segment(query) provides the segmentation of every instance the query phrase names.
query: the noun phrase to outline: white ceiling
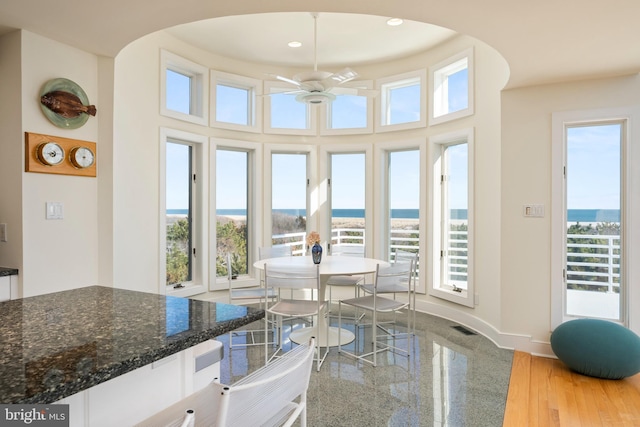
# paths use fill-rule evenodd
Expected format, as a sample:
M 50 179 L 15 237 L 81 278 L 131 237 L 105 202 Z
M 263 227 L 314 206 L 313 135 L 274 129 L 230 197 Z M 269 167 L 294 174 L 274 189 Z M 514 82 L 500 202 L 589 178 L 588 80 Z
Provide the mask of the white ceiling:
M 314 62 L 314 24 L 312 14 L 305 12 L 273 13 L 222 17 L 176 26 L 166 31 L 192 45 L 230 58 L 273 65 L 299 67 L 312 66 Z M 433 25 L 406 20 L 402 25 L 393 27 L 386 24 L 388 17 L 354 14 L 320 13 L 317 19 L 317 59 L 319 68 L 353 66 L 360 64 L 385 61 L 403 57 L 426 50 L 456 35 L 453 31 Z M 300 48 L 290 48 L 287 43 L 295 40 L 303 43 Z
M 284 64 L 311 64 L 308 53 L 292 53 L 279 43 L 289 39 L 291 28 L 310 37 L 312 26 L 305 23 L 308 11 L 319 11 L 319 64 L 354 64 L 375 60 L 374 55 L 387 59 L 422 48 L 433 42 L 434 32 L 417 22 L 429 23 L 473 37 L 493 47 L 505 58 L 510 70 L 509 88 L 548 83 L 636 73 L 640 72 L 640 24 L 640 0 L 572 0 L 527 2 L 510 0 L 390 0 L 386 1 L 348 0 L 252 0 L 230 1 L 202 0 L 83 0 L 30 0 L 0 1 L 0 30 L 24 29 L 98 55 L 114 57 L 128 44 L 150 33 L 183 24 L 218 17 L 216 33 L 201 37 L 220 44 L 217 48 L 224 55 L 246 55 L 245 59 Z M 410 21 L 406 27 L 392 29 L 379 25 L 389 17 L 400 17 Z M 263 21 L 267 13 L 299 13 L 301 18 L 287 24 L 278 23 L 279 19 L 287 20 L 289 16 L 268 16 L 269 24 Z M 340 23 L 330 23 L 330 14 L 339 14 Z M 328 17 L 325 26 L 336 25 L 331 31 L 322 28 L 325 13 Z

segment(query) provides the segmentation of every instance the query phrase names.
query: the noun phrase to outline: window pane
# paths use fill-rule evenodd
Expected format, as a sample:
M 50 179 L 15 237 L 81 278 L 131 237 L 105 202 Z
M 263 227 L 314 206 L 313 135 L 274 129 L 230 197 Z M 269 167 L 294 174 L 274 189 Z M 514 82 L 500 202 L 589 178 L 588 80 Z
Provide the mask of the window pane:
M 307 117 L 307 105 L 295 100 L 295 96 L 281 93 L 273 93 L 269 96 L 271 104 L 271 128 L 302 129 L 309 129 Z
M 389 152 L 389 210 L 390 226 L 389 247 L 392 254 L 397 249 L 418 252 L 419 240 L 419 217 L 420 183 L 420 158 L 418 150 Z M 390 260 L 393 260 L 393 255 L 390 255 Z
M 446 177 L 443 181 L 443 211 L 442 215 L 445 222 L 442 239 L 443 243 L 442 247 L 444 251 L 443 264 L 443 277 L 446 285 L 461 289 L 467 289 L 467 276 L 468 254 L 467 250 L 468 218 L 468 143 L 448 146 L 444 149 L 444 168 L 443 173 Z
M 417 83 L 411 85 L 400 87 L 389 89 L 388 111 L 389 111 L 387 121 L 389 125 L 420 121 L 420 85 Z
M 248 187 L 248 152 L 219 149 L 216 153 L 216 233 L 217 237 L 216 260 L 216 276 L 227 276 L 226 253 L 232 253 L 232 275 L 243 275 L 248 273 L 248 259 L 247 255 L 248 241 L 247 215 Z
M 191 146 L 182 144 L 168 142 L 166 146 L 166 189 L 167 231 L 166 240 L 167 244 L 166 265 L 166 284 L 174 284 L 191 281 L 192 275 L 192 261 L 191 257 L 192 239 L 192 192 L 191 169 Z
M 620 219 L 621 199 L 621 152 L 622 126 L 618 124 L 575 127 L 567 128 L 567 177 L 566 181 L 567 231 L 566 285 L 567 315 L 595 317 L 620 320 L 621 248 L 621 223 Z
M 355 153 L 353 154 L 331 154 L 331 211 L 332 215 L 331 224 L 332 234 L 331 245 L 342 244 L 364 246 L 365 240 L 365 153 Z
M 366 128 L 367 124 L 367 100 L 365 96 L 345 95 L 338 95 L 334 101 L 330 103 L 329 108 L 330 123 L 327 124 L 328 128 L 333 129 Z
M 307 178 L 306 163 L 307 159 L 305 154 L 272 154 L 272 232 L 273 236 L 272 244 L 295 243 L 292 249 L 301 253 L 305 250 L 304 240 L 306 233 L 306 182 Z
M 444 113 L 451 113 L 468 108 L 468 70 L 465 66 L 465 68 L 448 76 L 448 92 L 447 96 L 448 100 L 448 110 Z
M 190 115 L 191 95 L 191 77 L 168 69 L 166 71 L 166 108 L 175 111 Z
M 216 121 L 244 125 L 250 125 L 250 113 L 249 108 L 250 104 L 249 99 L 251 92 L 246 89 L 218 84 L 216 87 Z

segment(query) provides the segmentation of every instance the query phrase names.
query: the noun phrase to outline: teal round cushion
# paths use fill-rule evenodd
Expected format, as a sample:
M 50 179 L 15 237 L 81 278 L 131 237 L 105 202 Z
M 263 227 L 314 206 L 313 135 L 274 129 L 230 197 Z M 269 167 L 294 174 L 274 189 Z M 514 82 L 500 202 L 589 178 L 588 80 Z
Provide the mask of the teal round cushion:
M 578 319 L 563 323 L 552 332 L 551 339 L 551 347 L 556 356 L 572 370 L 585 375 L 607 379 L 621 379 L 634 375 L 640 371 L 640 337 L 630 330 L 618 324 L 609 321 L 594 319 Z

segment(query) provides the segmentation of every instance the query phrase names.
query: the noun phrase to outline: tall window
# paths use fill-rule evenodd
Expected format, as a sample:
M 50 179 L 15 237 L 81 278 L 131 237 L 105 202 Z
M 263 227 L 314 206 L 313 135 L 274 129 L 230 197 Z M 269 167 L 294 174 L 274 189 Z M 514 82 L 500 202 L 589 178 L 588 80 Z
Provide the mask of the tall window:
M 194 200 L 192 163 L 192 146 L 178 141 L 171 141 L 166 143 L 166 245 L 166 284 L 179 286 L 192 281 L 193 263 L 193 231 L 194 215 L 193 204 Z
M 231 253 L 232 272 L 235 277 L 248 274 L 249 223 L 248 209 L 249 191 L 249 155 L 247 151 L 219 148 L 216 153 L 216 276 L 227 276 L 226 254 Z
M 441 230 L 441 276 L 443 280 L 441 285 L 450 287 L 455 292 L 467 291 L 468 277 L 467 267 L 468 261 L 468 222 L 467 218 L 468 208 L 468 147 L 466 143 L 459 144 L 442 146 L 442 165 L 441 184 L 442 188 L 441 215 L 443 226 Z
M 469 49 L 430 68 L 430 81 L 432 88 L 430 115 L 429 123 L 432 125 L 474 114 L 473 103 L 474 85 L 473 76 L 474 72 L 473 63 L 473 50 Z
M 273 153 L 271 157 L 271 174 L 272 180 L 271 184 L 272 206 L 272 244 L 290 244 L 294 253 L 301 254 L 305 251 L 305 244 L 307 213 L 307 188 L 308 184 L 307 169 L 307 155 L 294 153 Z
M 434 268 L 428 294 L 470 307 L 474 307 L 473 267 L 473 129 L 468 129 L 431 137 L 434 166 L 432 178 L 433 194 L 433 221 L 431 225 L 434 237 L 432 257 Z
M 623 122 L 570 125 L 566 127 L 566 168 L 565 172 L 566 186 L 566 247 L 565 268 L 566 315 L 570 317 L 590 317 L 622 321 L 621 298 L 623 247 L 622 242 L 623 226 L 621 215 L 623 200 L 621 170 L 624 129 Z
M 360 246 L 366 246 L 365 231 L 365 192 L 366 188 L 365 175 L 365 153 L 348 153 L 344 154 L 330 154 L 330 173 L 329 186 L 331 206 L 331 244 L 338 244 Z
M 389 260 L 394 261 L 394 253 L 397 249 L 413 252 L 418 252 L 420 239 L 419 220 L 420 192 L 420 150 L 408 150 L 406 151 L 393 151 L 388 153 L 388 203 L 389 233 L 388 238 Z

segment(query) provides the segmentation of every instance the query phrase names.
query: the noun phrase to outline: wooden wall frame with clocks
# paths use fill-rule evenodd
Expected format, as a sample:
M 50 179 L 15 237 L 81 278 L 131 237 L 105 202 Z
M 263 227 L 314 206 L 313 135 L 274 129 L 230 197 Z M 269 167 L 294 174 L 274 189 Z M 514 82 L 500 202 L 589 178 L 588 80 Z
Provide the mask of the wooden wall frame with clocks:
M 92 177 L 97 177 L 97 160 L 96 143 L 92 142 L 33 133 L 25 132 L 25 172 L 31 172 Z

